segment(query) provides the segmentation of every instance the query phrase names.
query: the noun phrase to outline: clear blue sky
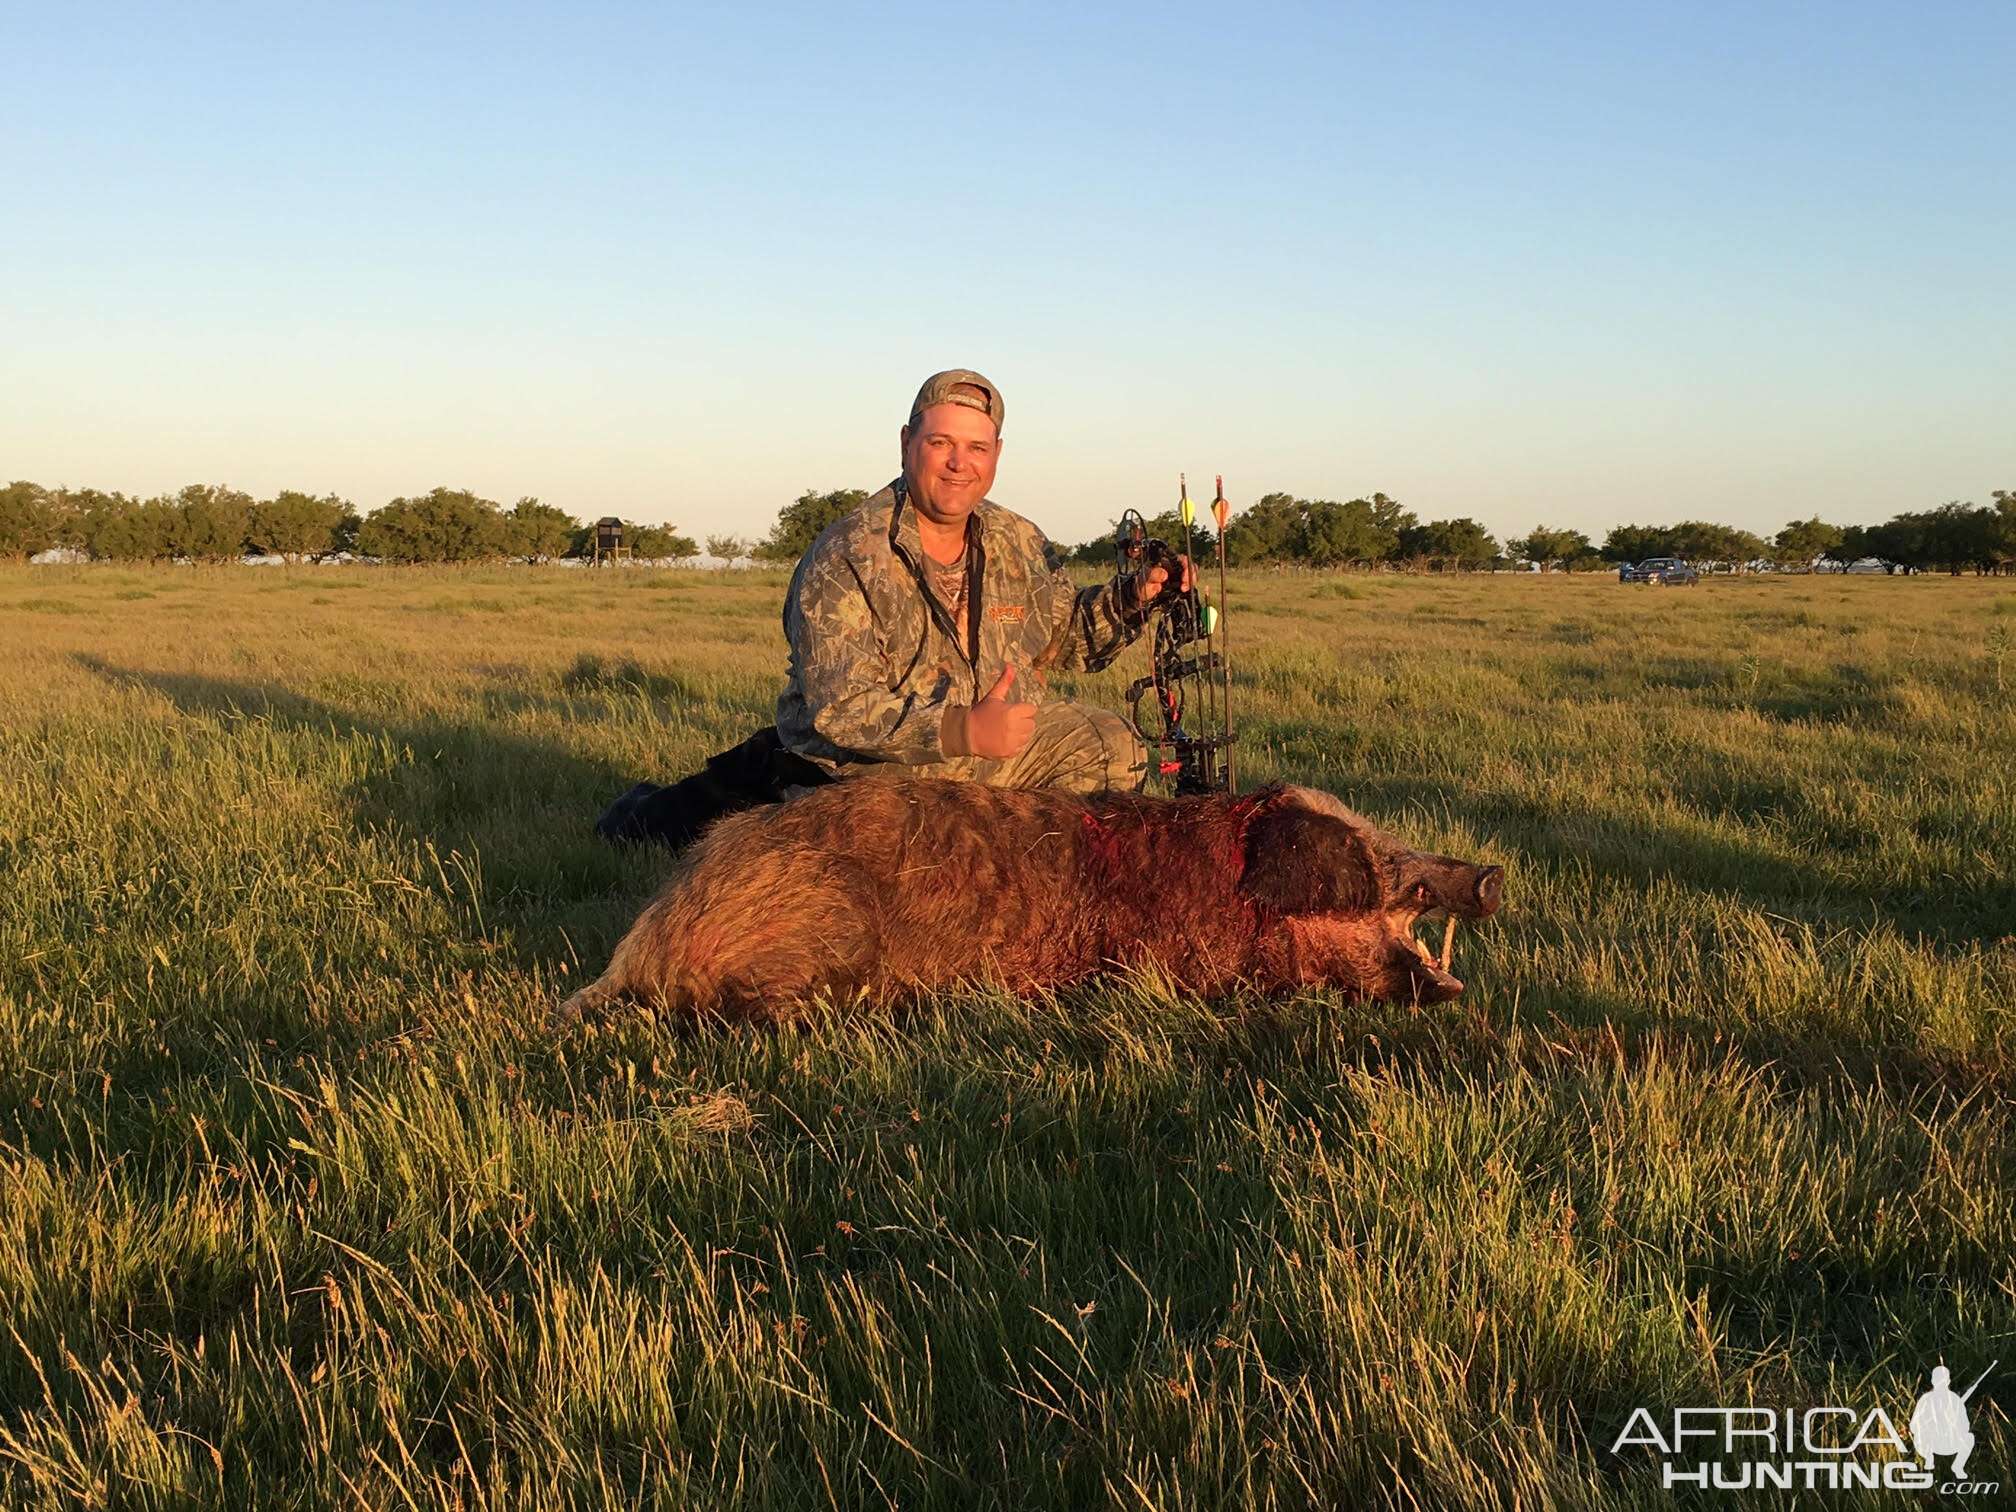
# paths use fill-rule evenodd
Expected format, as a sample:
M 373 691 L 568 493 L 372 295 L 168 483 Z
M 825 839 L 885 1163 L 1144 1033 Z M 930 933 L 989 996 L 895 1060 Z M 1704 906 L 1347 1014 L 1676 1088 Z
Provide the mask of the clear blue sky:
M 440 483 L 709 530 L 757 533 L 800 490 L 886 482 L 910 394 L 929 371 L 968 364 L 1000 383 L 1010 411 L 996 496 L 1068 541 L 1221 470 L 1236 501 L 1274 488 L 1338 499 L 1383 488 L 1427 518 L 1471 514 L 1499 532 L 1709 517 L 1768 531 L 1799 515 L 1863 522 L 2016 484 L 2016 8 L 2008 4 L 651 6 L 114 6 L 13 3 L 0 9 L 10 102 L 0 126 L 0 474 L 152 494 L 195 480 L 340 492 L 365 507 Z

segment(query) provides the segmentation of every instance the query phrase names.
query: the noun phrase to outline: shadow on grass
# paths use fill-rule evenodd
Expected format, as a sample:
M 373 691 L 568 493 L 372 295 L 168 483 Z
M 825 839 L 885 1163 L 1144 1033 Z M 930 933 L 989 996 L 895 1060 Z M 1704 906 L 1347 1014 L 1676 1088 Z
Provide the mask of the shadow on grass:
M 614 796 L 636 777 L 552 742 L 498 734 L 494 728 L 423 718 L 408 721 L 363 714 L 266 683 L 243 683 L 199 675 L 118 667 L 91 655 L 78 655 L 77 663 L 106 681 L 155 693 L 184 714 L 261 718 L 281 728 L 386 742 L 414 753 L 411 774 L 366 779 L 355 792 L 360 823 L 394 822 L 440 845 L 469 838 L 499 813 L 557 819 L 563 805 L 580 813 L 582 833 L 590 832 L 604 794 Z
M 279 687 L 124 668 L 82 655 L 78 663 L 109 682 L 158 694 L 184 714 L 215 719 L 257 719 L 283 730 L 380 745 L 390 756 L 350 781 L 345 796 L 359 831 L 380 831 L 428 844 L 443 858 L 453 853 L 480 859 L 480 903 L 491 922 L 529 929 L 533 941 L 511 949 L 527 962 L 546 958 L 559 944 L 555 931 L 607 914 L 607 920 L 589 931 L 591 944 L 609 944 L 629 919 L 622 902 L 636 898 L 634 867 L 618 858 L 592 831 L 595 820 L 610 801 L 646 773 L 623 770 L 557 742 L 501 733 L 486 723 L 360 713 Z M 679 773 L 649 774 L 665 781 Z
M 1819 927 L 1860 931 L 1880 919 L 1901 934 L 1947 948 L 1996 944 L 2016 926 L 2016 878 L 1985 872 L 1968 878 L 1843 880 L 1840 870 L 1810 863 L 1773 847 L 1782 830 L 1752 838 L 1676 830 L 1630 815 L 1564 809 L 1551 811 L 1516 796 L 1460 788 L 1402 775 L 1362 775 L 1350 782 L 1347 800 L 1388 813 L 1415 807 L 1448 816 L 1530 858 L 1587 869 L 1600 881 L 1635 890 L 1660 880 L 1701 892 L 1718 893 Z M 1699 792 L 1697 807 L 1738 819 L 1783 819 L 1795 816 L 1804 803 L 1796 787 L 1762 779 L 1733 787 L 1718 779 L 1713 793 Z M 1877 848 L 1878 836 L 1832 836 L 1827 848 L 1838 857 Z
M 419 902 L 411 885 L 374 887 L 355 865 L 337 867 L 336 891 L 363 886 L 383 927 L 319 926 L 317 917 L 256 919 L 245 924 L 259 940 L 260 971 L 218 969 L 156 988 L 153 964 L 137 981 L 151 941 L 163 962 L 201 954 L 204 938 L 237 921 L 157 914 L 137 921 L 106 915 L 135 1006 L 125 1018 L 56 1046 L 42 1066 L 0 1069 L 0 1140 L 60 1165 L 87 1170 L 107 1146 L 170 1169 L 186 1158 L 191 1110 L 233 1132 L 256 1157 L 282 1159 L 290 1125 L 251 1085 L 260 1078 L 292 1086 L 313 1066 L 391 1065 L 437 1032 L 446 1008 L 496 982 L 523 1000 L 523 978 L 558 982 L 567 962 L 595 971 L 665 871 L 662 853 L 619 854 L 592 832 L 597 814 L 640 775 L 553 741 L 502 733 L 479 722 L 357 711 L 271 685 L 121 667 L 93 655 L 75 662 L 110 685 L 157 695 L 189 719 L 214 727 L 227 753 L 255 725 L 294 739 L 303 785 L 329 794 L 358 837 L 383 836 L 395 857 L 426 847 L 443 866 L 438 889 L 424 869 L 410 874 L 431 899 Z M 5 964 L 0 989 L 40 1003 L 84 991 L 45 951 L 39 961 Z M 294 836 L 284 847 L 342 848 L 319 836 Z M 563 1074 L 545 1094 L 559 1107 L 572 1098 Z M 258 761 L 266 746 L 252 743 L 237 760 Z
M 1809 1087 L 1838 1091 L 1876 1089 L 1939 1103 L 2016 1092 L 2016 1062 L 2005 1045 L 1991 1041 L 1974 1052 L 1895 1041 L 1846 1031 L 1796 1032 L 1785 1027 L 1722 1023 L 1684 1011 L 1648 1011 L 1643 1001 L 1618 992 L 1561 982 L 1527 998 L 1516 1021 L 1504 1027 L 1477 1017 L 1446 1043 L 1463 1047 L 1449 1058 L 1455 1065 L 1474 1065 L 1510 1054 L 1529 1071 L 1588 1070 L 1603 1064 L 1630 1071 L 1652 1054 L 1686 1053 L 1735 1059 L 1761 1073 L 1772 1090 L 1789 1096 Z

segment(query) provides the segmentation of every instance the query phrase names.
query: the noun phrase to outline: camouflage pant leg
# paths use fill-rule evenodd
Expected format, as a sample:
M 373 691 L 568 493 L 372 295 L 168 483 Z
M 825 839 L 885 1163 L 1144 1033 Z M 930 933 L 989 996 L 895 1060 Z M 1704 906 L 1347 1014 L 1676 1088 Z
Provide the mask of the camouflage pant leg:
M 1019 755 L 1002 761 L 970 757 L 902 768 L 903 776 L 956 778 L 1001 787 L 1052 788 L 1071 792 L 1138 791 L 1145 781 L 1147 752 L 1131 722 L 1112 711 L 1058 698 L 1037 705 L 1035 729 L 1030 742 Z
M 1029 744 L 1019 755 L 1004 762 L 978 762 L 974 780 L 998 786 L 1053 788 L 1071 792 L 1136 791 L 1144 785 L 1148 753 L 1129 720 L 1112 711 L 1059 698 L 1037 706 L 1036 729 Z

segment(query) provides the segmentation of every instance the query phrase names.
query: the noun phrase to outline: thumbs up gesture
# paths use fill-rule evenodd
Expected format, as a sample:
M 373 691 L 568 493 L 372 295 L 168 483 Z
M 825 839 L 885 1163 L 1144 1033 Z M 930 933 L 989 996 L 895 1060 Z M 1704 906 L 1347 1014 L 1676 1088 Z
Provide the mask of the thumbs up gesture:
M 964 753 L 996 761 L 1017 756 L 1027 745 L 1033 735 L 1037 707 L 1033 703 L 1009 701 L 1016 672 L 1012 665 L 1006 667 L 991 689 L 980 701 L 964 712 Z

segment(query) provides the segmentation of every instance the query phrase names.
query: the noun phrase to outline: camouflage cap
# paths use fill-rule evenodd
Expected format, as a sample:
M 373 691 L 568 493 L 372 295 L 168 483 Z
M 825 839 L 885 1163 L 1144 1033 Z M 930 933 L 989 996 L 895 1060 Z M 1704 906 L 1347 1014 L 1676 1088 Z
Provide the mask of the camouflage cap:
M 998 434 L 1002 427 L 1005 411 L 999 390 L 988 380 L 972 370 L 952 369 L 934 374 L 921 386 L 911 408 L 910 417 L 912 424 L 930 406 L 942 403 L 959 404 L 988 414 L 994 423 Z

